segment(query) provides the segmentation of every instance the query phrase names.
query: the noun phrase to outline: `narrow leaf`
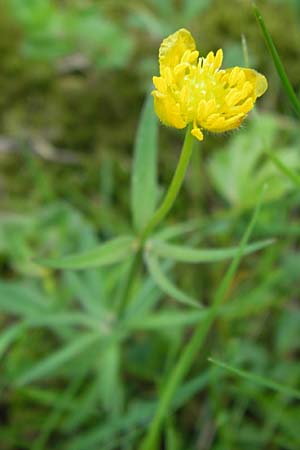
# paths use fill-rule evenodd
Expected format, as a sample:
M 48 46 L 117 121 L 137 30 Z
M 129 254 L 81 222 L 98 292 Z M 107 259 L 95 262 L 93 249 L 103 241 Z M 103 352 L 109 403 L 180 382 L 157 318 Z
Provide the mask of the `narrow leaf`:
M 23 330 L 24 328 L 24 324 L 20 323 L 18 323 L 18 324 L 10 326 L 9 328 L 1 332 L 0 339 L 0 359 L 2 356 L 10 345 L 16 340 Z
M 141 230 L 146 224 L 152 216 L 155 208 L 158 190 L 157 187 L 157 158 L 158 136 L 158 122 L 154 110 L 152 97 L 149 95 L 145 102 L 141 115 L 136 137 L 134 152 L 133 169 L 131 185 L 131 207 L 134 226 L 137 230 Z
M 171 327 L 174 329 L 178 327 L 182 327 L 194 324 L 206 318 L 209 310 L 204 308 L 200 311 L 178 311 L 170 309 L 163 310 L 162 312 L 148 315 L 139 320 L 138 318 L 134 318 L 130 320 L 125 324 L 129 329 L 148 330 L 152 330 L 165 329 Z
M 90 382 L 86 387 L 86 389 L 80 398 L 80 408 L 76 408 L 71 412 L 69 417 L 64 421 L 64 430 L 68 432 L 72 431 L 79 427 L 83 423 L 91 416 L 98 413 L 99 397 L 101 390 L 101 384 L 102 380 L 100 377 L 101 373 L 97 372 L 96 376 Z
M 272 380 L 267 378 L 260 375 L 254 374 L 248 371 L 245 371 L 224 363 L 213 358 L 208 358 L 208 361 L 211 362 L 221 368 L 229 371 L 240 377 L 241 377 L 261 386 L 268 388 L 295 398 L 300 399 L 300 391 L 279 383 L 275 382 Z
M 115 438 L 119 435 L 123 436 L 137 429 L 141 432 L 147 427 L 150 422 L 156 407 L 156 401 L 151 402 L 140 402 L 136 405 L 132 405 L 129 409 L 126 414 L 112 421 L 106 422 L 88 429 L 82 432 L 77 436 L 72 437 L 70 442 L 65 445 L 65 450 L 91 450 L 98 446 L 102 450 L 107 448 Z M 211 378 L 211 370 L 203 373 L 183 384 L 177 391 L 171 405 L 170 411 L 175 411 L 184 405 L 199 392 L 207 386 Z M 112 448 L 116 448 L 115 444 Z
M 93 276 L 96 276 L 95 271 L 97 271 L 98 278 L 102 279 L 98 269 L 90 269 L 87 271 L 83 272 L 65 271 L 64 276 L 64 280 L 66 284 L 70 290 L 70 295 L 77 300 L 85 312 L 93 316 L 98 316 L 104 313 L 103 299 L 103 292 L 99 289 L 92 287 Z M 87 274 L 89 277 L 88 279 Z
M 166 437 L 167 449 L 170 450 L 179 450 L 180 448 L 180 443 L 178 435 L 173 422 L 172 418 L 168 418 L 166 426 Z
M 98 329 L 101 318 L 96 318 L 80 312 L 65 312 L 59 313 L 55 313 L 43 314 L 36 315 L 26 320 L 26 324 L 31 327 L 47 327 L 57 329 L 61 329 L 61 327 L 81 327 L 93 329 Z
M 77 270 L 95 267 L 105 266 L 119 262 L 123 260 L 129 256 L 129 254 L 134 252 L 133 241 L 134 243 L 134 238 L 130 236 L 122 236 L 111 240 L 95 248 L 78 254 L 71 255 L 60 258 L 48 259 L 43 259 L 38 261 L 40 264 L 57 269 L 70 269 Z
M 84 335 L 70 344 L 60 349 L 44 359 L 39 362 L 21 375 L 16 381 L 18 385 L 23 385 L 34 381 L 41 378 L 49 376 L 51 374 L 69 361 L 85 351 L 99 339 L 99 334 L 93 333 Z
M 275 46 L 271 36 L 268 31 L 262 16 L 259 10 L 255 4 L 253 4 L 254 13 L 258 22 L 264 37 L 265 41 L 270 52 L 275 66 L 284 88 L 289 99 L 298 117 L 300 117 L 300 103 L 298 98 L 290 82 L 281 60 L 281 59 Z
M 179 289 L 167 278 L 165 274 L 161 268 L 158 260 L 152 255 L 148 253 L 146 256 L 146 260 L 147 266 L 151 275 L 153 279 L 162 290 L 165 293 L 176 300 L 181 303 L 190 305 L 198 308 L 201 306 L 199 302 Z
M 223 249 L 196 249 L 184 246 L 170 244 L 160 241 L 151 241 L 151 250 L 161 257 L 167 258 L 176 261 L 192 263 L 215 262 L 235 257 L 240 247 L 231 247 Z M 249 254 L 261 249 L 272 244 L 275 241 L 272 239 L 268 239 L 247 245 L 243 250 L 243 255 Z
M 42 450 L 46 448 L 47 441 L 48 441 L 51 435 L 60 422 L 61 418 L 64 414 L 66 408 L 74 398 L 77 391 L 82 383 L 83 377 L 77 375 L 67 387 L 57 398 L 54 406 L 50 414 L 46 418 L 43 423 L 38 438 L 34 441 L 32 445 L 31 450 Z
M 10 314 L 25 316 L 31 316 L 36 314 L 43 313 L 48 310 L 49 304 L 49 300 L 43 296 L 40 292 L 33 288 L 32 287 L 16 283 L 0 282 L 0 310 Z

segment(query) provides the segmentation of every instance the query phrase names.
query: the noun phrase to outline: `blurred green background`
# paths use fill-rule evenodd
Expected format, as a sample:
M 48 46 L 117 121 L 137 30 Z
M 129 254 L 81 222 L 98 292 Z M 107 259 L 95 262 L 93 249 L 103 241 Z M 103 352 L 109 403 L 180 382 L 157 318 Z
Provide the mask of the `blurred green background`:
M 246 258 L 237 275 L 228 300 L 228 311 L 216 324 L 208 340 L 206 348 L 177 397 L 166 428 L 164 448 L 169 450 L 300 449 L 300 407 L 298 401 L 227 374 L 207 363 L 207 356 L 215 355 L 237 366 L 299 388 L 300 317 L 299 190 L 282 174 L 265 153 L 266 147 L 295 171 L 300 171 L 299 128 L 266 47 L 249 0 L 192 0 L 1 0 L 0 24 L 0 354 L 1 360 L 0 397 L 0 450 L 50 449 L 73 450 L 135 449 L 151 419 L 159 385 L 199 317 L 189 314 L 160 291 L 146 274 L 139 280 L 135 295 L 143 299 L 141 310 L 131 310 L 132 319 L 124 331 L 114 328 L 113 298 L 119 293 L 120 267 L 76 273 L 46 270 L 33 261 L 38 256 L 56 256 L 89 248 L 97 242 L 130 230 L 129 188 L 135 133 L 145 96 L 151 89 L 151 77 L 158 73 L 157 54 L 162 39 L 179 28 L 186 27 L 193 33 L 202 54 L 222 47 L 225 55 L 224 66 L 245 65 L 245 57 L 251 66 L 267 76 L 270 88 L 240 130 L 224 135 L 206 135 L 200 153 L 196 152 L 183 189 L 168 222 L 169 227 L 187 219 L 196 232 L 196 240 L 206 247 L 230 246 L 236 244 L 245 228 L 264 181 L 269 185 L 264 207 L 255 232 L 255 238 L 276 238 L 276 243 L 268 249 Z M 265 0 L 258 3 L 295 90 L 299 93 L 300 67 L 300 0 Z M 212 265 L 176 266 L 174 281 L 208 305 L 226 265 L 220 263 Z M 182 132 L 162 127 L 160 131 L 159 178 L 162 192 L 172 176 L 182 143 Z M 84 324 L 78 314 L 81 309 L 98 318 L 104 345 L 88 341 Z M 31 377 L 30 368 L 62 348 L 67 348 L 67 357 L 60 353 L 52 368 Z M 167 305 L 168 314 L 159 308 Z

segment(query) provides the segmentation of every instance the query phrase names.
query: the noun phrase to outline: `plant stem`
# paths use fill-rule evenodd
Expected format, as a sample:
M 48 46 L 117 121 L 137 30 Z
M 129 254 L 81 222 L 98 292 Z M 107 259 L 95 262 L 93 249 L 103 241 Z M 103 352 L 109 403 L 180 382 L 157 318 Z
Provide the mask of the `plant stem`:
M 139 450 L 157 450 L 159 447 L 158 442 L 162 424 L 165 419 L 170 408 L 171 402 L 178 387 L 190 369 L 197 354 L 200 350 L 209 331 L 218 313 L 220 307 L 237 269 L 245 247 L 248 241 L 258 216 L 261 204 L 261 199 L 260 199 L 249 224 L 241 240 L 238 252 L 229 267 L 220 285 L 217 290 L 213 300 L 212 307 L 205 322 L 201 321 L 196 328 L 192 337 L 184 349 L 180 357 L 164 387 L 161 396 L 156 412 L 148 433 Z
M 121 316 L 125 309 L 130 298 L 131 291 L 132 289 L 133 283 L 141 266 L 142 257 L 142 253 L 140 249 L 139 249 L 131 262 L 126 281 L 118 307 L 119 316 Z
M 137 273 L 140 268 L 142 260 L 142 255 L 143 247 L 147 238 L 155 227 L 161 222 L 173 206 L 183 182 L 193 149 L 194 138 L 191 134 L 192 125 L 190 124 L 187 128 L 183 146 L 181 152 L 180 158 L 173 177 L 165 197 L 160 207 L 156 211 L 145 227 L 141 232 L 139 239 L 139 247 L 130 267 L 122 296 L 120 301 L 118 310 L 120 315 L 122 314 L 129 300 L 133 283 Z
M 187 129 L 183 146 L 178 164 L 175 172 L 169 187 L 166 195 L 161 205 L 156 211 L 143 230 L 142 229 L 140 239 L 142 245 L 152 231 L 164 218 L 168 213 L 172 207 L 176 199 L 184 179 L 187 168 L 192 154 L 193 148 L 194 138 L 191 134 L 191 129 L 192 125 L 190 124 Z

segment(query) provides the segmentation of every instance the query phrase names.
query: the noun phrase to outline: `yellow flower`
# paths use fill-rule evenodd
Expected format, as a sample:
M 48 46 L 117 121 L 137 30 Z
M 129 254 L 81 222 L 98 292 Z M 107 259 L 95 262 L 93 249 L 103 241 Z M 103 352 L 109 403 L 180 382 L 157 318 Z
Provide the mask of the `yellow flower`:
M 267 88 L 267 81 L 265 77 L 254 70 L 237 67 L 224 70 L 220 68 L 224 56 L 221 48 L 215 54 L 211 52 L 204 58 L 199 56 L 193 37 L 187 29 L 181 29 L 164 39 L 160 47 L 159 54 L 160 76 L 153 76 L 153 82 L 156 89 L 152 93 L 154 100 L 155 111 L 162 122 L 167 125 L 182 129 L 192 122 L 193 126 L 191 133 L 199 140 L 203 139 L 202 128 L 212 132 L 224 132 L 238 127 L 253 107 L 257 97 L 263 95 Z

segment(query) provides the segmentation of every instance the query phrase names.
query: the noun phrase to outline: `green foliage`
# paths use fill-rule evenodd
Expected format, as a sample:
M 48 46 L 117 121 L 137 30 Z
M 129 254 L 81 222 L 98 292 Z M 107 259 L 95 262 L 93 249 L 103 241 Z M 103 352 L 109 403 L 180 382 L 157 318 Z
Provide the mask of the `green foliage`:
M 100 8 L 95 5 L 84 5 L 77 2 L 65 8 L 48 0 L 32 0 L 28 2 L 14 0 L 8 3 L 11 11 L 26 33 L 26 39 L 23 44 L 23 52 L 28 58 L 47 61 L 53 61 L 80 51 L 100 68 L 125 66 L 132 51 L 132 40 L 116 25 L 103 15 Z
M 249 372 L 240 370 L 230 365 L 224 363 L 213 358 L 209 358 L 209 361 L 215 364 L 219 367 L 237 375 L 241 377 L 245 378 L 254 383 L 281 393 L 295 398 L 300 399 L 300 392 L 295 389 L 288 388 L 286 385 L 282 385 L 277 383 L 273 381 L 268 378 L 265 378 Z
M 122 237 L 116 238 L 109 241 L 98 247 L 95 247 L 80 254 L 70 255 L 60 259 L 40 260 L 39 262 L 45 266 L 63 269 L 82 269 L 106 266 L 123 260 L 131 254 L 134 249 L 134 238 L 130 236 L 124 236 Z
M 241 209 L 250 207 L 256 202 L 262 186 L 267 183 L 271 186 L 266 195 L 266 201 L 277 200 L 293 188 L 293 182 L 282 174 L 265 152 L 268 152 L 275 156 L 286 168 L 299 173 L 300 165 L 298 155 L 298 139 L 293 142 L 283 142 L 279 134 L 284 132 L 280 120 L 272 116 L 265 115 L 254 117 L 247 123 L 247 128 L 232 136 L 226 147 L 215 152 L 210 161 L 209 170 L 216 188 L 226 201 L 234 207 Z
M 167 416 L 161 425 L 163 445 L 155 447 L 171 450 L 265 448 L 295 449 L 300 447 L 298 428 L 300 413 L 298 402 L 300 369 L 298 364 L 300 320 L 298 300 L 299 288 L 299 128 L 276 87 L 276 74 L 267 57 L 251 8 L 236 0 L 225 5 L 220 1 L 171 1 L 144 0 L 140 2 L 104 1 L 89 2 L 11 1 L 1 11 L 0 68 L 1 93 L 0 152 L 0 264 L 1 450 L 29 449 L 52 450 L 137 449 L 151 427 L 158 410 L 160 418 Z M 207 136 L 200 150 L 196 147 L 186 179 L 172 211 L 143 241 L 143 233 L 171 179 L 178 160 L 182 137 L 163 127 L 158 141 L 158 125 L 149 95 L 138 121 L 137 113 L 155 68 L 158 43 L 166 34 L 181 26 L 191 27 L 198 35 L 202 53 L 224 46 L 228 65 L 243 64 L 240 34 L 245 35 L 250 61 L 269 77 L 269 90 L 262 102 L 268 114 L 258 111 L 245 122 L 244 128 L 224 137 Z M 298 2 L 263 2 L 261 10 L 296 91 L 297 87 L 299 44 L 291 17 L 299 11 Z M 246 228 L 263 187 L 267 184 L 260 215 Z M 134 141 L 134 124 L 140 124 Z

